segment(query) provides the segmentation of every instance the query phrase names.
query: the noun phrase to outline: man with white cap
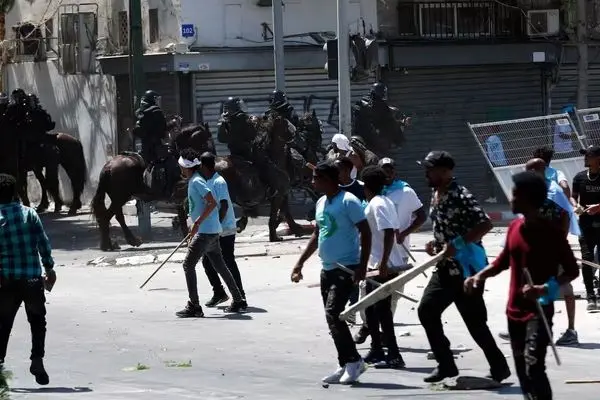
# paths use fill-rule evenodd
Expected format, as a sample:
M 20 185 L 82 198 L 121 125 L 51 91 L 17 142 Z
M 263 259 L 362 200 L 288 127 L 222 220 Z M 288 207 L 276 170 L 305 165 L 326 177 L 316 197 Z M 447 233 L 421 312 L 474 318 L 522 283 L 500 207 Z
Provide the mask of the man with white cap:
M 346 156 L 352 160 L 355 155 L 353 153 L 349 138 L 342 134 L 338 133 L 333 136 L 332 141 L 333 148 L 328 155 L 328 158 L 336 159 L 342 156 Z M 351 173 L 351 179 L 357 179 L 358 171 L 355 165 Z

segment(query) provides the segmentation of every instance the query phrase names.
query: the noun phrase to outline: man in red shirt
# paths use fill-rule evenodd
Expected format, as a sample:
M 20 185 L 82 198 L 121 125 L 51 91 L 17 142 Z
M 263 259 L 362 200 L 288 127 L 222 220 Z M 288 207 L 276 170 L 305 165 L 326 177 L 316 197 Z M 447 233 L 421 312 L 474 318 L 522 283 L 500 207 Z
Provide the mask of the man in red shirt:
M 514 361 L 522 392 L 527 399 L 552 400 L 552 392 L 546 372 L 545 359 L 550 338 L 537 309 L 536 301 L 539 301 L 550 326 L 554 312 L 553 302 L 558 295 L 560 285 L 570 282 L 578 276 L 579 272 L 577 263 L 563 230 L 555 223 L 540 216 L 539 210 L 546 200 L 547 188 L 543 178 L 530 170 L 513 176 L 513 197 L 511 203 L 513 212 L 524 216 L 513 221 L 508 229 L 506 244 L 499 256 L 493 263 L 474 276 L 465 280 L 465 290 L 470 291 L 479 286 L 488 278 L 492 277 L 509 268 L 511 269 L 511 277 L 507 310 L 508 324 Z M 524 269 L 528 269 L 534 285 L 529 285 L 525 276 Z M 559 265 L 564 271 L 559 276 Z

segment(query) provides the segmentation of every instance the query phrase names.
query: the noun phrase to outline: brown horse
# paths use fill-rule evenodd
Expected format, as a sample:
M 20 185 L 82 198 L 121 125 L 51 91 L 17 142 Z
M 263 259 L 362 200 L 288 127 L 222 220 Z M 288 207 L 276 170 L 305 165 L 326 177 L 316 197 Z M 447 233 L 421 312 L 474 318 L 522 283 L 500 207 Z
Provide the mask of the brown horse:
M 82 143 L 76 138 L 64 133 L 46 134 L 46 141 L 37 152 L 40 157 L 35 157 L 26 162 L 21 163 L 22 177 L 20 187 L 20 196 L 24 206 L 30 204 L 27 192 L 27 181 L 26 177 L 29 170 L 33 171 L 41 186 L 42 199 L 37 208 L 38 212 L 44 212 L 49 207 L 48 191 L 55 202 L 55 212 L 59 214 L 64 203 L 60 195 L 58 173 L 59 166 L 62 166 L 70 179 L 73 197 L 69 211 L 69 215 L 75 215 L 82 206 L 81 199 L 87 176 L 87 170 Z M 41 171 L 45 168 L 45 174 Z
M 143 180 L 147 165 L 140 155 L 136 153 L 126 152 L 115 157 L 107 162 L 101 172 L 97 189 L 92 201 L 92 210 L 100 229 L 101 241 L 100 248 L 105 251 L 116 250 L 119 246 L 110 240 L 109 230 L 112 217 L 116 218 L 120 225 L 129 244 L 135 247 L 141 245 L 142 241 L 134 235 L 126 224 L 122 208 L 130 199 L 135 198 L 145 201 L 174 200 L 180 209 L 187 192 L 177 164 L 178 155 L 175 143 L 171 142 L 168 149 L 164 148 L 164 162 L 167 178 L 168 187 L 172 189 L 169 193 L 158 193 L 150 189 Z M 203 125 L 191 125 L 183 128 L 179 134 L 186 134 L 204 136 L 210 136 L 210 132 L 204 132 L 209 129 Z M 105 202 L 106 194 L 111 200 L 110 206 L 106 209 Z M 196 150 L 207 151 L 206 146 Z M 168 136 L 174 138 L 176 134 Z

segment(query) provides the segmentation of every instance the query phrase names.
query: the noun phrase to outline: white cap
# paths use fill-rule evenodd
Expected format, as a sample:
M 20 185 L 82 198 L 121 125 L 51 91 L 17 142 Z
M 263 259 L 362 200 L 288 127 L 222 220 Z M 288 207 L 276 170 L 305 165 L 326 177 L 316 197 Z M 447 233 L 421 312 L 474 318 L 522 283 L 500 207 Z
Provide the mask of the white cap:
M 334 135 L 332 139 L 332 143 L 336 144 L 336 145 L 339 150 L 346 151 L 351 151 L 350 141 L 349 140 L 347 136 L 338 133 Z

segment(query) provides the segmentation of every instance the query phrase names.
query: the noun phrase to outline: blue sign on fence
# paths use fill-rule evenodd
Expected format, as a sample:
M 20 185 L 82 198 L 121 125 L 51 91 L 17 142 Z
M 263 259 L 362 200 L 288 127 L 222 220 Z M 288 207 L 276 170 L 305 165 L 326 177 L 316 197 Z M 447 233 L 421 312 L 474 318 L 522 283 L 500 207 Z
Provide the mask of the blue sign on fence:
M 193 24 L 182 24 L 181 27 L 181 33 L 182 37 L 187 38 L 196 36 L 195 35 L 195 28 Z

